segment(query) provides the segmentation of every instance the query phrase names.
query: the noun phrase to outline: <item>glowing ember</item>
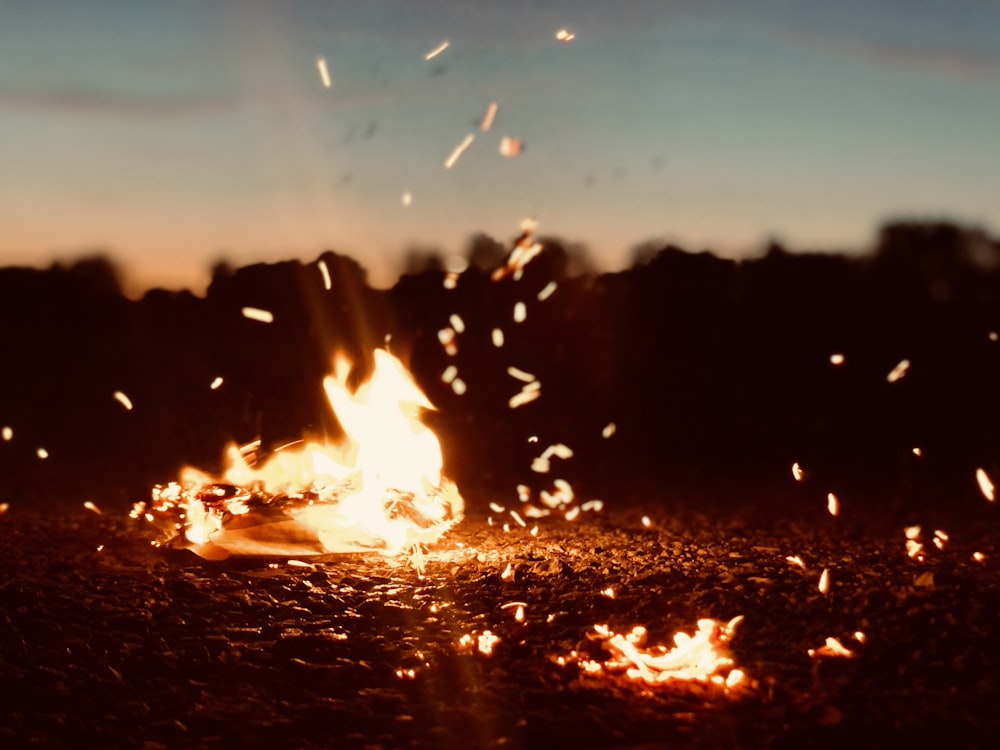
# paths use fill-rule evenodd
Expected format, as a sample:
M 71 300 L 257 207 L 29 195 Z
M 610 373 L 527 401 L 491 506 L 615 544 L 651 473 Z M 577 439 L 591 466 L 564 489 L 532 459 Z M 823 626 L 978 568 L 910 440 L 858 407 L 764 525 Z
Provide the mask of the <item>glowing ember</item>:
M 647 633 L 645 628 L 638 626 L 625 635 L 615 633 L 605 625 L 595 625 L 594 630 L 612 656 L 603 663 L 574 656 L 580 667 L 589 674 L 623 671 L 628 678 L 651 685 L 662 685 L 678 680 L 697 681 L 729 689 L 745 683 L 747 679 L 743 671 L 734 667 L 734 662 L 728 645 L 743 617 L 739 616 L 726 623 L 707 618 L 698 620 L 698 629 L 693 636 L 681 632 L 674 635 L 674 647 L 670 650 L 663 646 L 644 648 Z M 559 663 L 567 663 L 564 657 Z
M 223 385 L 224 379 L 220 376 L 215 377 L 210 385 L 210 390 L 216 390 Z
M 823 657 L 827 656 L 849 658 L 853 657 L 855 653 L 848 649 L 837 639 L 833 637 L 827 637 L 824 646 L 817 649 L 808 649 L 809 656 L 814 658 L 818 656 Z
M 408 207 L 411 205 L 413 200 L 412 193 L 406 190 L 401 197 L 401 202 L 403 206 Z
M 887 380 L 890 384 L 896 382 L 905 376 L 910 366 L 910 362 L 908 359 L 904 359 L 899 362 L 887 376 Z
M 332 88 L 332 80 L 329 71 L 326 59 L 322 56 L 318 56 L 316 59 L 316 66 L 324 88 L 328 89 Z
M 988 335 L 989 340 L 993 342 L 998 342 L 996 341 L 1000 340 L 1000 335 L 995 331 L 990 331 Z
M 544 301 L 550 297 L 557 289 L 557 284 L 555 281 L 551 281 L 538 293 L 537 298 L 540 301 Z
M 995 502 L 995 487 L 991 479 L 984 469 L 980 468 L 977 468 L 976 473 L 976 477 L 980 490 L 985 498 L 990 502 Z
M 98 515 L 103 515 L 102 511 L 91 501 L 88 500 L 83 503 L 83 507 L 92 512 Z
M 939 550 L 943 550 L 945 545 L 949 540 L 948 534 L 942 530 L 935 530 L 934 533 L 933 543 Z
M 420 410 L 433 408 L 400 362 L 385 350 L 375 350 L 375 368 L 370 380 L 351 393 L 346 386 L 351 367 L 342 357 L 335 361 L 335 374 L 323 380 L 327 397 L 346 435 L 339 444 L 297 443 L 276 452 L 260 466 L 253 466 L 246 456 L 256 449 L 253 443 L 242 451 L 233 445 L 227 452 L 227 468 L 217 480 L 189 467 L 182 472 L 180 481 L 153 488 L 151 501 L 137 504 L 131 516 L 143 516 L 203 557 L 220 558 L 233 554 L 266 555 L 307 555 L 375 551 L 390 555 L 408 551 L 419 569 L 422 546 L 435 541 L 460 520 L 464 504 L 455 485 L 442 476 L 442 452 L 435 434 L 420 421 Z
M 795 462 L 792 466 L 792 475 L 796 481 L 801 481 L 804 477 L 804 473 L 799 463 Z
M 114 391 L 113 396 L 126 410 L 131 411 L 133 408 L 133 403 L 125 393 L 121 391 Z
M 829 514 L 835 517 L 839 515 L 839 500 L 835 494 L 831 492 L 827 497 L 827 507 Z
M 458 650 L 462 652 L 471 652 L 474 648 L 483 654 L 487 656 L 491 655 L 495 645 L 500 642 L 500 638 L 492 633 L 490 630 L 485 630 L 477 636 L 474 634 L 465 634 L 459 640 L 457 646 Z
M 498 110 L 498 103 L 494 101 L 488 107 L 485 115 L 480 125 L 481 131 L 486 132 L 490 130 Z
M 451 169 L 455 164 L 464 152 L 472 143 L 474 139 L 474 134 L 467 134 L 461 143 L 456 147 L 445 161 L 444 164 L 445 169 Z
M 450 46 L 450 42 L 447 39 L 438 46 L 425 54 L 425 60 L 429 60 L 433 59 L 439 55 L 443 52 Z
M 513 308 L 513 320 L 518 323 L 524 322 L 526 319 L 526 307 L 524 302 L 518 301 Z
M 13 436 L 13 429 L 9 426 L 4 426 L 0 431 L 0 437 L 2 437 L 3 441 L 8 442 L 12 440 Z
M 972 559 L 980 563 L 984 562 L 986 558 L 985 554 L 979 551 L 977 551 L 972 554 Z
M 830 588 L 830 577 L 828 569 L 824 568 L 821 575 L 818 585 L 818 590 L 824 595 L 828 593 Z
M 617 428 L 615 422 L 609 422 L 602 430 L 602 437 L 607 439 L 613 436 L 616 432 Z
M 520 155 L 523 150 L 523 142 L 519 139 L 507 136 L 504 136 L 501 140 L 499 146 L 499 153 L 506 158 L 512 158 Z
M 456 377 L 451 383 L 452 389 L 455 394 L 460 396 L 465 394 L 467 391 L 467 386 L 465 382 L 460 378 Z
M 555 34 L 556 40 L 563 42 L 567 42 L 571 41 L 575 39 L 575 34 L 564 28 L 558 30 Z
M 797 566 L 805 570 L 805 564 L 802 558 L 796 554 L 792 556 L 787 556 L 786 561 L 793 565 Z
M 265 323 L 271 323 L 274 319 L 273 313 L 269 311 L 252 307 L 242 307 L 242 315 L 249 319 Z
M 641 524 L 646 528 L 651 528 L 652 524 L 651 520 L 648 516 L 644 515 L 641 519 Z
M 0 514 L 4 514 L 9 511 L 10 505 L 10 504 L 6 502 L 2 502 L 4 503 L 0 503 Z
M 36 451 L 36 456 L 40 459 L 44 460 L 49 458 L 49 452 L 43 447 L 39 447 Z
M 615 591 L 612 587 L 608 587 L 600 592 L 600 594 L 610 599 L 615 599 Z
M 329 291 L 332 287 L 332 283 L 330 273 L 327 264 L 322 260 L 318 260 L 318 267 L 322 277 L 324 289 Z
M 830 356 L 829 360 L 831 364 L 835 366 L 839 366 L 845 363 L 845 358 L 843 354 L 839 353 L 835 353 Z
M 491 337 L 494 347 L 498 348 L 502 348 L 504 344 L 504 335 L 503 331 L 499 328 L 494 328 L 491 333 Z
M 922 449 L 919 447 L 913 447 L 912 452 L 915 456 L 920 457 L 922 456 Z

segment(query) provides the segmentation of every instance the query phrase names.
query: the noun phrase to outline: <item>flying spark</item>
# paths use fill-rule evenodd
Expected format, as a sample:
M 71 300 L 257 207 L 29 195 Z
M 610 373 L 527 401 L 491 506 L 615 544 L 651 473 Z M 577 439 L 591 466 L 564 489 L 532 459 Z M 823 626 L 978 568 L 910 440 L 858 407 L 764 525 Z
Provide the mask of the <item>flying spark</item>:
M 114 391 L 113 396 L 126 410 L 131 411 L 133 408 L 133 403 L 125 393 L 121 391 Z
M 518 323 L 524 322 L 526 318 L 526 307 L 524 303 L 519 301 L 515 305 L 513 311 L 513 320 Z
M 103 515 L 102 511 L 91 501 L 88 500 L 83 503 L 83 507 L 88 510 L 98 515 Z
M 651 528 L 652 524 L 651 520 L 648 516 L 644 515 L 641 519 L 642 525 L 646 528 Z
M 575 39 L 575 34 L 564 28 L 555 32 L 555 36 L 556 40 L 563 42 L 569 42 Z
M 839 515 L 839 500 L 835 494 L 831 492 L 827 497 L 827 507 L 829 514 L 835 517 Z
M 449 365 L 442 374 L 441 379 L 443 383 L 449 384 L 453 381 L 458 374 L 458 370 L 457 366 L 453 365 Z
M 3 441 L 8 442 L 12 440 L 13 436 L 13 429 L 9 426 L 4 426 L 0 432 L 0 437 L 2 437 Z
M 828 593 L 830 588 L 830 577 L 828 569 L 824 568 L 821 574 L 818 586 L 818 590 L 824 595 Z
M 466 383 L 460 378 L 455 378 L 451 383 L 453 391 L 455 394 L 460 396 L 465 394 L 467 390 Z
M 221 376 L 217 376 L 210 385 L 210 390 L 216 390 L 223 385 L 224 380 Z
M 796 481 L 801 481 L 804 477 L 804 473 L 799 463 L 795 462 L 792 466 L 792 475 Z
M 887 381 L 890 383 L 895 383 L 906 375 L 911 363 L 908 359 L 904 359 L 899 362 L 887 376 Z
M 470 133 L 466 135 L 462 142 L 456 147 L 445 161 L 444 164 L 445 169 L 451 169 L 455 164 L 464 152 L 472 143 L 474 139 L 474 135 Z
M 38 458 L 43 460 L 48 458 L 50 454 L 44 447 L 40 447 L 36 450 L 36 454 Z
M 503 331 L 499 328 L 494 328 L 492 331 L 491 336 L 494 347 L 499 348 L 503 347 L 504 343 L 504 335 Z
M 980 468 L 977 468 L 976 473 L 976 478 L 980 489 L 984 497 L 990 502 L 995 502 L 995 488 L 993 482 L 984 469 Z
M 447 40 L 445 40 L 437 47 L 425 54 L 425 60 L 429 61 L 433 59 L 439 55 L 443 52 L 450 46 L 450 42 Z
M 409 207 L 412 203 L 412 196 L 411 192 L 407 191 L 402 194 L 401 201 L 403 206 Z
M 453 329 L 459 334 L 463 333 L 465 330 L 465 325 L 463 319 L 457 314 L 450 314 L 449 321 Z
M 322 278 L 325 291 L 326 290 L 331 290 L 332 286 L 329 270 L 324 260 L 319 260 L 318 265 Z
M 845 360 L 845 356 L 840 353 L 835 353 L 830 356 L 829 360 L 832 365 L 837 366 L 844 364 Z
M 247 306 L 242 308 L 242 315 L 246 318 L 265 323 L 272 323 L 274 319 L 273 313 L 269 311 L 257 308 Z
M 332 80 L 328 68 L 326 59 L 322 56 L 318 56 L 316 59 L 316 63 L 319 74 L 324 87 L 324 88 L 328 89 L 332 88 Z
M 481 131 L 486 132 L 490 130 L 498 110 L 498 103 L 494 101 L 490 103 L 480 126 Z
M 536 380 L 535 376 L 514 366 L 509 366 L 507 369 L 507 374 L 519 380 L 530 383 Z
M 538 293 L 537 297 L 538 301 L 544 301 L 550 297 L 557 289 L 557 284 L 555 281 L 551 281 Z
M 613 436 L 616 432 L 616 424 L 613 422 L 609 422 L 602 430 L 602 437 L 607 439 Z

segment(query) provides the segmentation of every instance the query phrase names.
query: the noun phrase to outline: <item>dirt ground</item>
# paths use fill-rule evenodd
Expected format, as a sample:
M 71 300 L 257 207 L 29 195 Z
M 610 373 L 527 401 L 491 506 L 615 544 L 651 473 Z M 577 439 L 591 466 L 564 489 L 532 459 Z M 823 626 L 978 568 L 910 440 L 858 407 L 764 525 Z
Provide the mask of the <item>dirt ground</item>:
M 1000 665 L 1000 585 L 996 514 L 949 521 L 942 550 L 933 545 L 935 525 L 922 525 L 923 561 L 907 556 L 902 521 L 894 518 L 780 518 L 737 509 L 630 507 L 583 513 L 574 521 L 541 519 L 536 536 L 508 519 L 468 518 L 429 553 L 423 578 L 404 560 L 357 554 L 292 565 L 287 560 L 233 559 L 212 564 L 186 552 L 152 548 L 146 528 L 117 511 L 98 515 L 78 505 L 58 512 L 12 508 L 0 517 L 0 671 L 5 686 L 0 711 L 0 743 L 5 747 L 386 747 L 451 748 L 484 747 L 882 747 L 909 744 L 992 748 L 1000 723 L 997 669 Z M 682 680 L 651 688 L 614 671 L 590 675 L 568 656 L 573 652 L 606 659 L 595 623 L 621 631 L 643 624 L 652 643 L 670 644 L 674 632 L 694 632 L 698 618 L 726 619 L 744 615 L 733 641 L 733 657 L 750 682 L 733 690 Z M 839 639 L 853 656 L 811 656 L 829 636 Z M 489 656 L 475 648 L 475 639 L 487 630 L 499 638 Z M 828 569 L 829 591 L 818 588 L 823 569 Z

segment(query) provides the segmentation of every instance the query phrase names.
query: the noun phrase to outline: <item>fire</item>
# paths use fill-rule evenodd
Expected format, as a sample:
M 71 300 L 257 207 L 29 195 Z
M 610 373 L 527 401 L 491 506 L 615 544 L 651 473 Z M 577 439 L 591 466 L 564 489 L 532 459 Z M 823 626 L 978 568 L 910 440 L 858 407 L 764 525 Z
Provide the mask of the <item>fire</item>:
M 259 467 L 246 458 L 259 443 L 228 449 L 223 475 L 215 479 L 191 467 L 183 470 L 179 481 L 154 488 L 151 502 L 137 504 L 132 513 L 167 528 L 197 553 L 207 558 L 222 558 L 232 554 L 269 555 L 302 555 L 378 551 L 391 555 L 409 551 L 419 569 L 421 546 L 434 542 L 461 519 L 463 501 L 455 485 L 442 475 L 442 450 L 435 434 L 419 419 L 421 410 L 434 408 L 398 359 L 381 349 L 375 351 L 375 368 L 371 379 L 352 392 L 346 384 L 352 366 L 340 357 L 335 363 L 334 374 L 323 381 L 326 396 L 346 435 L 340 443 L 298 443 L 277 451 Z
M 694 636 L 680 631 L 674 637 L 674 647 L 670 650 L 663 646 L 644 648 L 647 630 L 639 625 L 626 634 L 616 633 L 605 625 L 595 625 L 594 630 L 612 656 L 602 663 L 572 655 L 583 670 L 589 674 L 623 671 L 628 678 L 651 685 L 662 685 L 675 680 L 700 681 L 728 689 L 747 683 L 746 673 L 736 667 L 728 645 L 743 617 L 739 616 L 725 623 L 709 618 L 700 619 Z

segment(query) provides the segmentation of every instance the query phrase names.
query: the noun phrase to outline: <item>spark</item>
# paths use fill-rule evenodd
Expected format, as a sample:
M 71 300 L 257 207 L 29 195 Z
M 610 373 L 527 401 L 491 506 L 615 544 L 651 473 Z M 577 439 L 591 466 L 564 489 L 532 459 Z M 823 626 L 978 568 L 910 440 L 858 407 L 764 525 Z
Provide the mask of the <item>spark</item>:
M 921 530 L 921 526 L 917 525 L 912 525 L 904 528 L 904 534 L 907 539 L 913 540 L 919 537 Z
M 522 484 L 518 484 L 516 488 L 518 495 L 519 499 L 522 503 L 530 501 L 531 497 L 530 488 L 526 485 Z
M 133 408 L 133 403 L 125 393 L 121 391 L 114 391 L 113 396 L 126 410 L 131 411 Z
M 522 389 L 522 390 L 510 398 L 508 404 L 511 409 L 520 407 L 537 399 L 540 395 L 540 390 L 534 390 L 530 391 Z
M 210 385 L 210 390 L 216 390 L 223 385 L 224 379 L 220 376 L 215 377 Z
M 505 136 L 501 139 L 498 151 L 501 155 L 507 158 L 512 158 L 517 156 L 523 151 L 523 142 L 519 139 L 507 136 Z
M 536 525 L 534 526 L 533 526 L 529 533 L 534 537 L 537 537 L 538 533 L 538 526 Z
M 995 342 L 996 342 L 1000 339 L 1000 335 L 995 331 L 990 331 L 988 335 L 990 341 Z
M 985 498 L 990 502 L 995 502 L 995 488 L 993 482 L 984 469 L 980 468 L 977 468 L 976 473 L 976 477 L 980 490 Z
M 532 374 L 513 366 L 509 366 L 507 369 L 507 374 L 519 380 L 529 383 L 535 381 L 536 377 Z
M 512 580 L 514 577 L 514 570 L 511 564 L 512 563 L 508 563 L 503 571 L 500 576 L 501 580 L 508 581 Z
M 88 510 L 98 515 L 103 515 L 103 514 L 99 507 L 91 501 L 88 500 L 83 503 L 83 507 Z
M 555 32 L 555 36 L 556 40 L 563 42 L 569 42 L 575 39 L 575 34 L 564 28 L 562 28 Z
M 538 442 L 538 438 L 537 435 L 531 435 L 533 436 L 529 436 L 527 442 L 530 444 L 534 444 Z
M 642 525 L 646 528 L 652 528 L 652 521 L 648 516 L 644 515 L 641 519 Z
M 326 59 L 322 56 L 318 56 L 316 59 L 316 65 L 324 88 L 328 89 L 332 88 L 332 80 L 329 71 Z
M 511 510 L 510 513 L 511 517 L 523 528 L 527 528 L 527 524 L 516 510 Z
M 986 558 L 985 554 L 979 551 L 977 551 L 972 554 L 972 559 L 980 563 L 984 562 Z
M 401 202 L 403 206 L 408 207 L 412 204 L 412 193 L 409 191 L 405 191 L 401 197 Z
M 38 458 L 43 460 L 48 458 L 50 454 L 44 447 L 40 447 L 36 450 L 36 454 Z
M 848 658 L 852 658 L 855 654 L 848 649 L 837 639 L 833 637 L 827 637 L 824 646 L 817 649 L 808 649 L 808 653 L 810 657 L 823 656 L 828 656 Z
M 10 507 L 10 504 L 6 502 L 2 502 L 4 503 L 0 503 L 0 514 L 4 514 L 7 513 Z
M 852 636 L 860 643 L 865 643 L 866 639 L 865 633 L 861 631 L 856 631 Z
M 839 500 L 834 493 L 830 492 L 827 497 L 827 507 L 829 514 L 835 517 L 839 515 Z
M 496 513 L 501 513 L 505 512 L 505 507 L 495 502 L 491 501 L 489 504 L 489 508 Z
M 796 481 L 801 481 L 804 477 L 804 472 L 798 462 L 794 462 L 792 466 L 792 475 Z
M 890 384 L 896 382 L 905 376 L 911 364 L 908 359 L 904 359 L 899 362 L 887 376 L 887 380 Z
M 450 46 L 450 42 L 446 40 L 439 45 L 435 48 L 425 54 L 425 60 L 429 61 L 433 59 L 439 55 L 443 52 Z
M 490 130 L 498 110 L 498 103 L 495 101 L 490 103 L 480 126 L 481 132 L 486 132 Z
M 610 599 L 616 599 L 616 594 L 614 588 L 609 586 L 600 592 L 602 596 L 604 596 Z
M 458 373 L 458 368 L 454 365 L 449 365 L 442 374 L 441 379 L 443 383 L 450 384 L 454 380 Z
M 912 452 L 915 456 L 920 457 L 922 456 L 922 449 L 919 447 L 913 447 Z
M 524 302 L 518 301 L 513 308 L 513 320 L 518 323 L 524 322 L 526 318 L 526 307 Z
M 326 263 L 322 260 L 318 260 L 318 266 L 323 280 L 324 290 L 331 290 L 332 284 L 330 273 Z
M 0 437 L 2 437 L 3 441 L 8 442 L 12 440 L 13 436 L 13 429 L 9 426 L 4 426 L 0 431 Z
M 566 521 L 574 521 L 579 515 L 581 511 L 579 507 L 574 507 L 565 513 L 564 517 Z
M 942 530 L 935 530 L 934 533 L 933 543 L 939 550 L 943 550 L 945 545 L 949 540 L 948 534 Z
M 459 334 L 463 333 L 465 329 L 465 325 L 463 319 L 457 314 L 450 314 L 449 321 L 453 329 Z
M 503 331 L 499 328 L 493 328 L 491 336 L 494 347 L 498 348 L 502 348 L 504 344 L 504 335 Z
M 537 298 L 538 301 L 544 301 L 550 297 L 556 290 L 558 285 L 555 281 L 551 281 L 538 293 Z
M 444 164 L 445 169 L 451 169 L 455 164 L 464 152 L 472 143 L 474 139 L 474 135 L 470 133 L 464 138 L 460 144 L 456 147 L 445 161 Z
M 447 327 L 438 331 L 438 337 L 439 341 L 449 356 L 455 356 L 457 353 L 457 345 L 455 342 L 456 334 L 454 329 L 450 327 Z
M 837 366 L 844 364 L 845 360 L 845 356 L 840 353 L 831 354 L 829 360 L 832 365 Z
M 242 315 L 249 319 L 265 323 L 271 323 L 274 319 L 273 313 L 269 311 L 253 307 L 246 306 L 242 308 Z
M 315 565 L 296 559 L 287 559 L 287 565 L 291 567 L 295 567 L 306 568 L 314 570 L 317 569 Z
M 616 433 L 617 428 L 615 422 L 609 422 L 602 430 L 602 436 L 605 440 L 611 437 Z
M 457 282 L 459 274 L 455 272 L 448 272 L 445 276 L 443 281 L 443 285 L 445 289 L 455 289 L 457 286 Z
M 398 678 L 403 679 L 415 679 L 416 670 L 412 668 L 408 669 L 397 669 L 395 673 Z
M 806 567 L 804 562 L 800 556 L 796 555 L 786 556 L 786 561 L 803 569 Z
M 604 504 L 602 500 L 597 499 L 593 499 L 583 503 L 581 506 L 581 510 L 585 512 L 593 511 L 596 512 L 602 512 Z
M 828 568 L 824 568 L 821 575 L 818 586 L 818 590 L 824 595 L 828 593 L 830 588 L 830 577 Z
M 97 546 L 96 551 L 100 553 L 101 552 L 103 552 L 103 550 L 105 547 L 106 546 L 102 544 Z
M 457 395 L 461 396 L 465 394 L 467 390 L 467 387 L 464 381 L 460 378 L 455 378 L 451 383 L 453 392 Z

